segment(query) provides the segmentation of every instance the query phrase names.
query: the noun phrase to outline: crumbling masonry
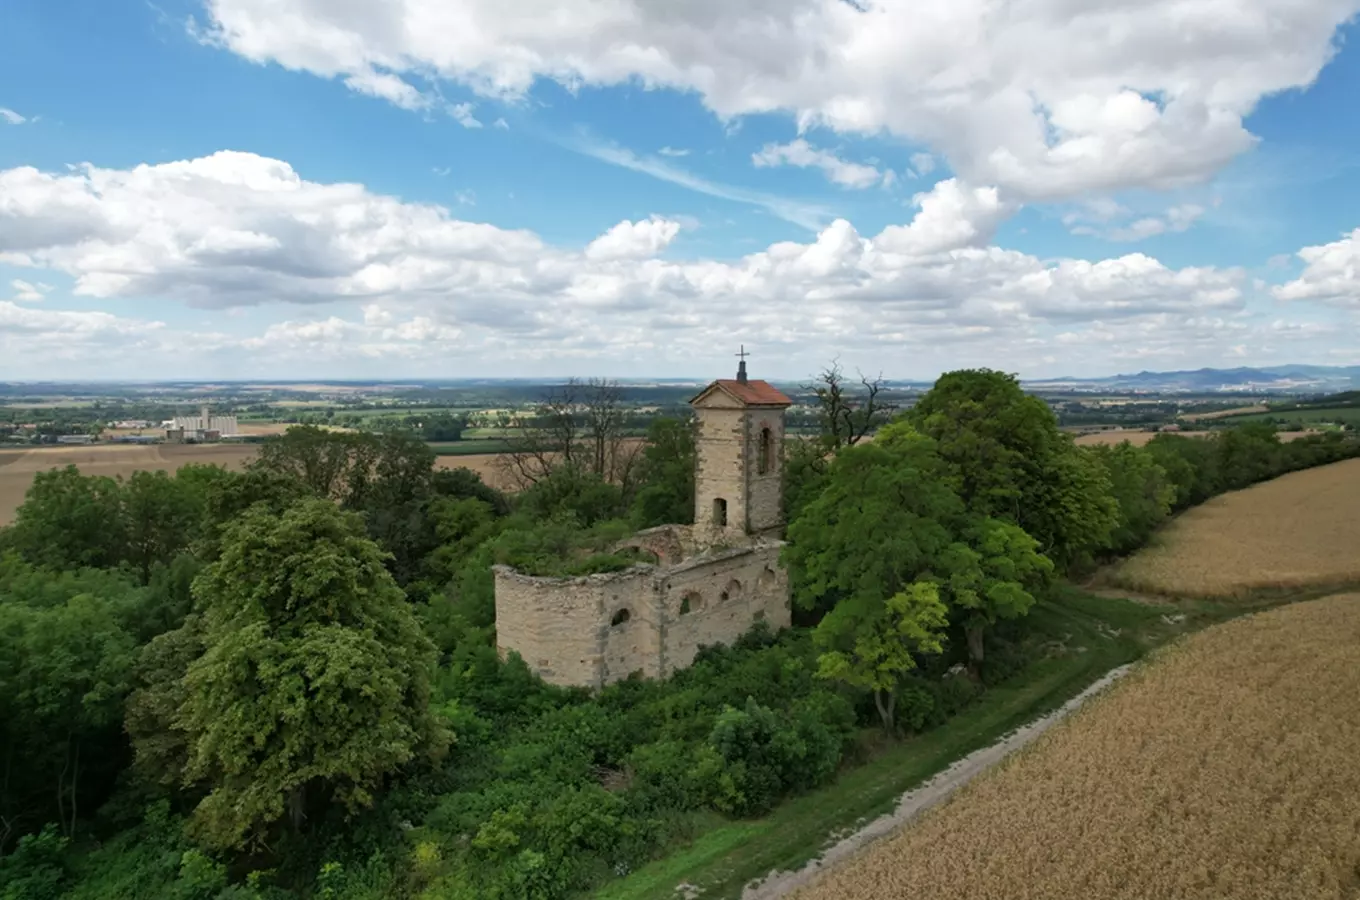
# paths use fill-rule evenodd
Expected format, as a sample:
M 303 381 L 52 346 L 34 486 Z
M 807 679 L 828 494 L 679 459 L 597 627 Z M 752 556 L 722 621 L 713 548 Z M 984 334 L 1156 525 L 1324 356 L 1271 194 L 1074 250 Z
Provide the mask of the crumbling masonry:
M 690 401 L 697 419 L 696 509 L 694 526 L 669 525 L 637 533 L 622 545 L 646 549 L 660 560 L 656 565 L 639 564 L 625 571 L 570 578 L 531 577 L 503 565 L 495 568 L 496 626 L 499 653 L 518 652 L 531 669 L 549 683 L 597 688 L 638 672 L 661 679 L 692 662 L 700 646 L 731 642 L 762 618 L 776 630 L 790 625 L 788 576 L 778 562 L 782 543 L 781 471 L 787 397 L 764 381 L 747 379 L 743 359 L 736 379 L 715 381 Z

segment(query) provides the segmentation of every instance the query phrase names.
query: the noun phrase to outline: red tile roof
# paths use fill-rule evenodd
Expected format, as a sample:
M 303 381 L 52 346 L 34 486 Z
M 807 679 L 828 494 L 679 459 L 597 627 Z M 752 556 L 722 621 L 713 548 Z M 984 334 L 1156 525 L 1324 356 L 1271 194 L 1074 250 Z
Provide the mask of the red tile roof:
M 734 379 L 718 379 L 714 384 L 744 403 L 751 405 L 774 406 L 792 406 L 792 401 L 784 394 L 764 380 L 749 380 L 744 383 Z

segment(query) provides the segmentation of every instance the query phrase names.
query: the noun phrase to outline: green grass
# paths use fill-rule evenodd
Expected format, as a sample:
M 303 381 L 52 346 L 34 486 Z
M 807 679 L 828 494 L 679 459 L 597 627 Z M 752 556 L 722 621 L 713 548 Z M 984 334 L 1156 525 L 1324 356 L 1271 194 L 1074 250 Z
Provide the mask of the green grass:
M 968 753 L 989 745 L 1017 727 L 1061 705 L 1111 669 L 1139 658 L 1149 649 L 1183 633 L 1280 601 L 1276 598 L 1232 605 L 1195 601 L 1158 606 L 1093 596 L 1069 587 L 1035 608 L 1030 617 L 1034 636 L 1055 648 L 1003 684 L 988 689 L 977 702 L 941 727 L 906 741 L 891 743 L 862 765 L 845 770 L 833 784 L 786 802 L 765 818 L 734 822 L 711 814 L 695 824 L 699 837 L 669 855 L 591 894 L 600 900 L 638 900 L 675 897 L 675 887 L 686 883 L 701 888 L 704 900 L 739 897 L 745 884 L 774 870 L 793 870 L 819 855 L 835 834 L 894 809 L 899 797 Z
M 502 439 L 475 439 L 453 442 L 434 442 L 427 444 L 438 456 L 456 456 L 503 453 L 509 450 L 509 443 Z

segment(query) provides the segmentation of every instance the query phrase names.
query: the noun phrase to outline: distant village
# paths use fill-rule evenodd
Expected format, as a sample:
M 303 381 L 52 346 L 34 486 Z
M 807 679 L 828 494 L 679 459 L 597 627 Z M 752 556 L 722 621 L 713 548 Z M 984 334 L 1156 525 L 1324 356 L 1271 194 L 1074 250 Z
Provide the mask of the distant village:
M 142 419 L 133 419 L 110 422 L 107 429 L 115 433 L 98 436 L 89 433 L 57 435 L 55 443 L 71 445 L 86 445 L 100 442 L 134 444 L 167 443 L 212 443 L 226 441 L 245 440 L 248 436 L 240 433 L 236 415 L 212 415 L 208 406 L 204 405 L 197 416 L 179 416 L 156 423 Z

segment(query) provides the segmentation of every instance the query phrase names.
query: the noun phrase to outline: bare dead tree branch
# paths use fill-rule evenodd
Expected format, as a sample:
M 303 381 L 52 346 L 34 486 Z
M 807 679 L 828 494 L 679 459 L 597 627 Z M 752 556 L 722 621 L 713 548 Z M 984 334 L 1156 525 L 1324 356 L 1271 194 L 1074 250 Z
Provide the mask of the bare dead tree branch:
M 890 419 L 898 407 L 884 397 L 884 381 L 881 374 L 871 378 L 858 371 L 859 389 L 849 389 L 838 359 L 833 361 L 805 389 L 816 397 L 818 404 L 818 419 L 824 452 L 833 453 L 842 447 L 853 446 Z
M 537 483 L 559 469 L 574 469 L 622 485 L 626 490 L 630 485 L 638 449 L 627 438 L 627 413 L 622 390 L 617 382 L 600 379 L 581 381 L 571 378 L 567 383 L 553 388 L 539 405 L 534 414 L 513 424 L 507 441 L 509 447 L 501 460 L 512 482 L 521 489 Z

